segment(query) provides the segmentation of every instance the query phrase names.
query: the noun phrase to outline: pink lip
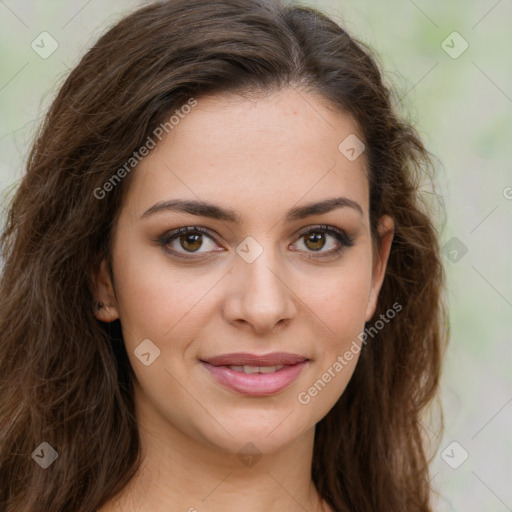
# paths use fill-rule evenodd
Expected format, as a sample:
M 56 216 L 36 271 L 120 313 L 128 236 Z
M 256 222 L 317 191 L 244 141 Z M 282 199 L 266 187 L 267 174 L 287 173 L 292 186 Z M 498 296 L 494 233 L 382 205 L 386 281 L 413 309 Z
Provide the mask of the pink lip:
M 268 354 L 261 355 L 246 353 L 233 353 L 221 355 L 201 360 L 214 366 L 240 366 L 244 365 L 255 366 L 273 366 L 281 364 L 284 365 L 293 365 L 307 361 L 307 358 L 301 355 L 297 354 L 282 352 L 276 352 Z
M 243 372 L 238 372 L 230 369 L 226 366 L 215 366 L 205 361 L 201 361 L 202 365 L 210 372 L 217 381 L 228 388 L 247 396 L 267 396 L 279 392 L 295 381 L 302 370 L 308 363 L 307 359 L 292 365 L 287 365 L 282 369 L 272 373 L 259 373 L 247 374 Z M 254 364 L 251 366 L 274 366 L 267 364 Z

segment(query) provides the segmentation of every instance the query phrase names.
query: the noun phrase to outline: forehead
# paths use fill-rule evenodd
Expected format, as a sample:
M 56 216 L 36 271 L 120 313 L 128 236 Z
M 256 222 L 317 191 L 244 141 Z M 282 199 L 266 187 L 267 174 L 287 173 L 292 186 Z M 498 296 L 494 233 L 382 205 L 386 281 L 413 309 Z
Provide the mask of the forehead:
M 126 199 L 133 211 L 142 212 L 156 202 L 173 198 L 203 199 L 224 204 L 244 214 L 244 210 L 257 208 L 265 212 L 270 205 L 309 202 L 339 195 L 347 196 L 360 203 L 366 213 L 368 206 L 368 190 L 365 153 L 351 162 L 338 148 L 347 137 L 356 135 L 361 138 L 357 125 L 350 116 L 328 108 L 325 101 L 313 94 L 289 88 L 258 98 L 248 99 L 233 95 L 211 96 L 198 99 L 195 107 L 180 120 L 137 167 Z

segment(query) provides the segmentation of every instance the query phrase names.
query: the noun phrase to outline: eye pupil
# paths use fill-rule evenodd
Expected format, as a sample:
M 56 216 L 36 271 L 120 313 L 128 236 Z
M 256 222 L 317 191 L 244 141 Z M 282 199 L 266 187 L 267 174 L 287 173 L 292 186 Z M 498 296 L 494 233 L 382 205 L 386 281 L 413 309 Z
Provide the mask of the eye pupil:
M 323 239 L 324 235 L 324 233 L 318 232 L 312 232 L 305 236 L 306 240 L 305 241 L 307 247 L 313 250 L 318 250 L 323 248 L 325 244 L 325 240 Z M 308 242 L 314 243 L 313 247 L 309 246 Z M 318 244 L 320 242 L 321 242 L 319 246 L 314 244 Z
M 180 237 L 180 243 L 184 250 L 191 250 L 193 251 L 198 250 L 201 246 L 201 242 L 200 240 L 202 236 L 201 234 L 185 234 Z M 193 246 L 195 243 L 195 247 L 186 247 L 189 243 Z

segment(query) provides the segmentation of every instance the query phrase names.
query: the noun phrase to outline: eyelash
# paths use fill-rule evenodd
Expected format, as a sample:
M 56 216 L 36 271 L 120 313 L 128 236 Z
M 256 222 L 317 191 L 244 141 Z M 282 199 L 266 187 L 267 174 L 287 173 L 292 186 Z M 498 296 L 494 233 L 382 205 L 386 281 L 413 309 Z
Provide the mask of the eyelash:
M 319 256 L 308 256 L 313 259 L 336 255 L 340 253 L 346 248 L 354 246 L 354 237 L 349 236 L 343 231 L 333 226 L 323 225 L 317 225 L 309 228 L 299 234 L 297 240 L 303 239 L 306 235 L 319 232 L 332 235 L 338 241 L 339 245 L 336 249 L 325 252 L 318 252 Z M 191 255 L 195 253 L 186 253 L 166 248 L 169 244 L 180 236 L 191 233 L 198 233 L 206 236 L 215 241 L 214 237 L 207 229 L 195 226 L 189 226 L 180 228 L 164 234 L 156 240 L 164 249 L 168 253 L 183 259 L 195 260 L 204 259 L 196 256 Z M 314 254 L 316 251 L 308 251 Z

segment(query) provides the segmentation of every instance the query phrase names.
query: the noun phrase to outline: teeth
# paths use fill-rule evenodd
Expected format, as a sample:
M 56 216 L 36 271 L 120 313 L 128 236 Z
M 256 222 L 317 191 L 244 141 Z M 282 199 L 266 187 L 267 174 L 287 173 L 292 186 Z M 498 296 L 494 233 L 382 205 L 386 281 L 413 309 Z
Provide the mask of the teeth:
M 255 373 L 272 373 L 282 369 L 285 365 L 265 366 L 259 367 L 255 366 L 251 366 L 247 365 L 239 366 L 232 365 L 227 367 L 234 371 L 243 372 L 248 374 Z
M 275 366 L 263 367 L 259 367 L 258 369 L 260 373 L 272 373 L 278 370 L 279 369 L 276 364 Z M 281 367 L 283 366 L 281 365 L 280 365 Z

